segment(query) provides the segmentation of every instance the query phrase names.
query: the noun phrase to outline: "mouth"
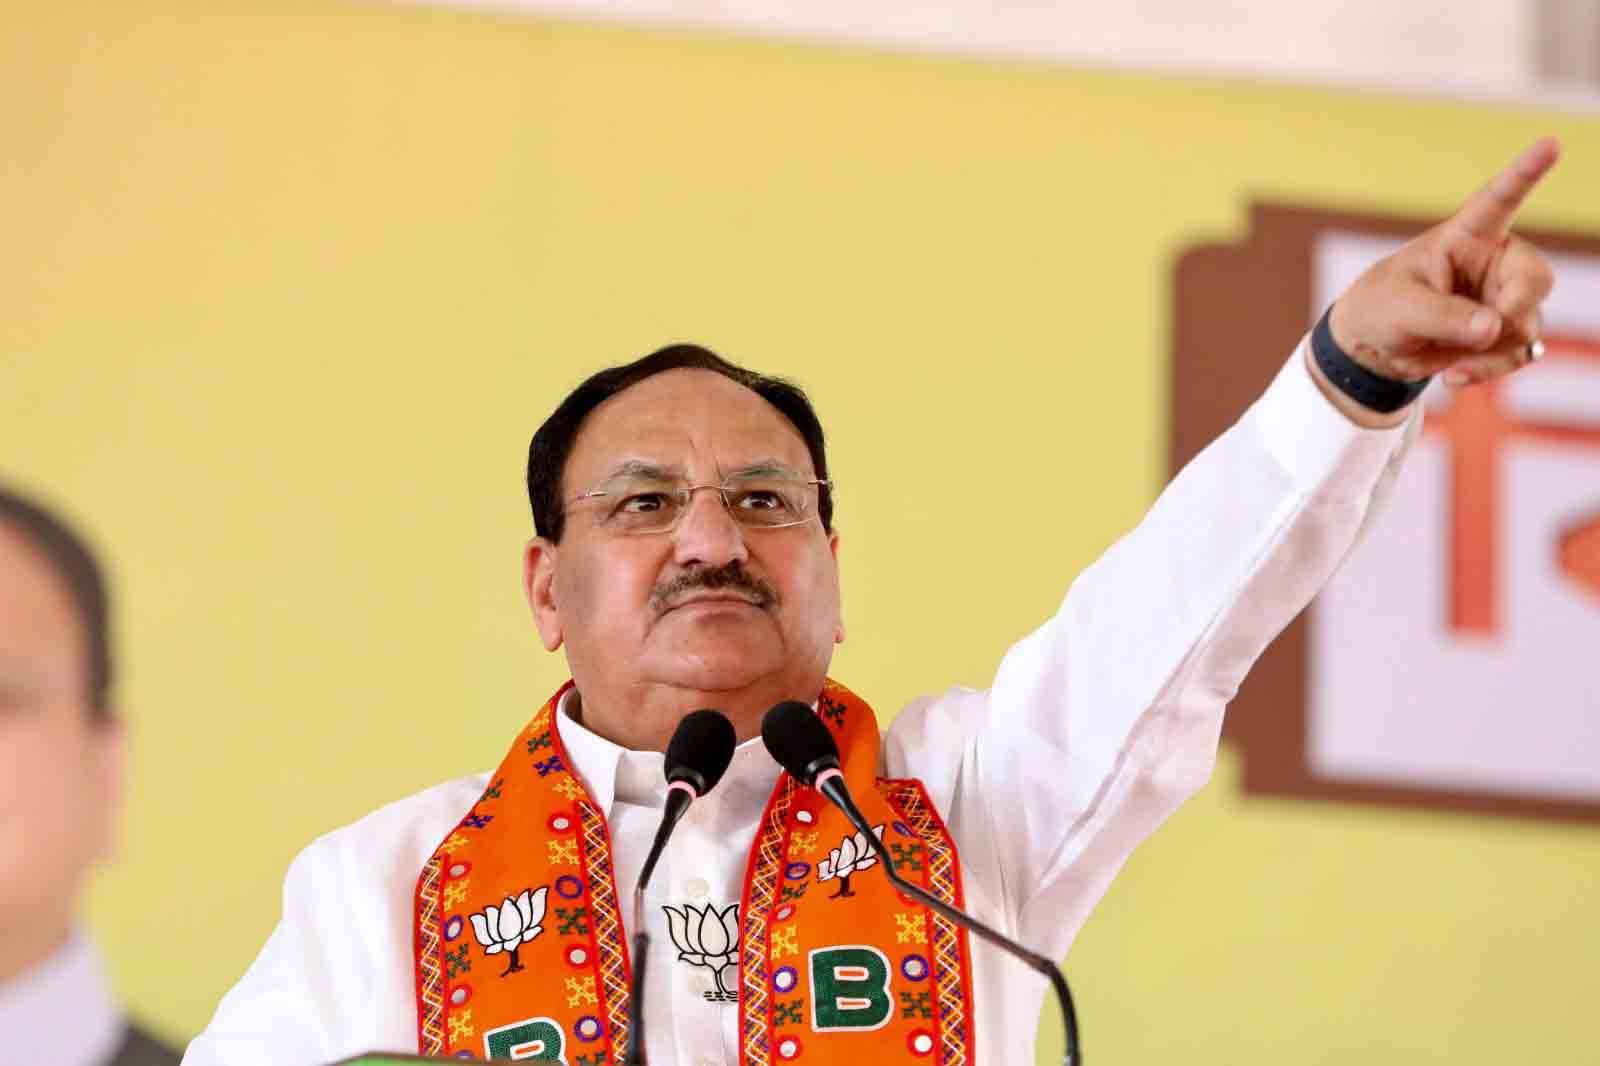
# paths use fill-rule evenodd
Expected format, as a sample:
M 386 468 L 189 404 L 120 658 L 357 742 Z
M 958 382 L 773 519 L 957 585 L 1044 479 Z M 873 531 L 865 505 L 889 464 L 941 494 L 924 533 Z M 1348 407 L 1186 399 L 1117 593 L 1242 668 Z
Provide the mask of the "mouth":
M 675 601 L 664 610 L 663 614 L 690 607 L 745 607 L 761 609 L 765 604 L 744 596 L 734 595 L 725 592 L 691 596 Z

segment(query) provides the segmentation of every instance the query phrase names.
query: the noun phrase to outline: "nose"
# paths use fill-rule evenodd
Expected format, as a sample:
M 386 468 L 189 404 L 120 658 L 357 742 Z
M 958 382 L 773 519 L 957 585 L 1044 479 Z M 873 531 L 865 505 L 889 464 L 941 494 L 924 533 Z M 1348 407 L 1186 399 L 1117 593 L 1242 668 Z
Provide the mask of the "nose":
M 682 567 L 703 566 L 721 566 L 736 560 L 742 563 L 748 560 L 748 553 L 743 534 L 743 529 L 728 511 L 719 490 L 714 486 L 701 486 L 692 490 L 684 513 L 673 533 L 675 563 Z

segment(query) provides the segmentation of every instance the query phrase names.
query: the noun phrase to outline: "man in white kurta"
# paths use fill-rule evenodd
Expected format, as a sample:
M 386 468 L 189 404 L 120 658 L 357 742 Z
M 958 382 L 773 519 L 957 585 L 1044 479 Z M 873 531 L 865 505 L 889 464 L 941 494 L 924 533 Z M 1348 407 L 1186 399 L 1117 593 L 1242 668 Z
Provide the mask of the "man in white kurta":
M 921 778 L 959 848 L 969 911 L 1048 956 L 1060 957 L 1135 845 L 1208 778 L 1224 709 L 1252 662 L 1332 574 L 1372 517 L 1421 423 L 1416 404 L 1387 418 L 1368 417 L 1319 373 L 1303 340 L 1260 400 L 1170 484 L 1141 523 L 1073 582 L 1057 614 L 1010 649 L 987 690 L 953 689 L 917 700 L 892 719 L 882 747 L 882 775 Z M 416 794 L 314 842 L 292 862 L 284 887 L 284 917 L 257 959 L 188 1050 L 185 1066 L 314 1066 L 374 1049 L 417 1050 L 413 962 L 414 894 L 420 867 L 483 792 L 488 776 L 478 774 Z M 739 745 L 727 775 L 679 827 L 650 886 L 646 909 L 657 954 L 648 971 L 646 1045 L 652 1066 L 738 1063 L 738 1005 L 713 995 L 710 971 L 676 959 L 663 906 L 725 909 L 739 902 L 749 844 L 780 769 L 755 738 Z M 1452 366 L 1483 380 L 1525 363 L 1548 282 L 1538 256 L 1522 251 L 1507 266 L 1518 294 L 1495 305 L 1496 335 L 1479 335 L 1460 305 L 1415 300 L 1416 273 L 1386 260 L 1342 298 L 1332 330 L 1345 350 L 1366 355 L 1374 371 L 1398 380 L 1420 359 L 1425 373 Z M 589 590 L 539 581 L 543 546 L 530 548 L 529 593 L 547 647 L 565 643 L 583 701 L 564 700 L 560 730 L 570 761 L 611 828 L 620 898 L 630 898 L 663 804 L 660 743 L 633 741 L 600 699 L 592 648 L 573 648 L 584 633 L 572 614 Z M 977 1060 L 989 1064 L 1030 1061 L 1045 986 L 1036 975 L 975 938 L 971 943 Z M 1555 158 L 1525 156 L 1464 208 L 1441 240 L 1486 240 L 1477 229 L 1508 224 L 1511 210 Z M 727 387 L 679 369 L 626 389 L 627 404 L 659 400 L 675 420 L 696 424 L 695 389 Z M 696 562 L 740 534 L 708 493 L 689 505 Z M 1505 207 L 1503 222 L 1471 215 L 1486 197 Z M 1483 280 L 1470 296 L 1437 293 L 1441 302 L 1491 300 Z M 703 482 L 697 438 L 685 467 Z M 634 410 L 613 428 L 624 435 L 640 422 Z M 707 925 L 702 947 L 714 952 L 719 931 Z M 752 736 L 748 715 L 733 714 L 742 738 Z M 1395 331 L 1417 338 L 1410 346 L 1384 340 Z

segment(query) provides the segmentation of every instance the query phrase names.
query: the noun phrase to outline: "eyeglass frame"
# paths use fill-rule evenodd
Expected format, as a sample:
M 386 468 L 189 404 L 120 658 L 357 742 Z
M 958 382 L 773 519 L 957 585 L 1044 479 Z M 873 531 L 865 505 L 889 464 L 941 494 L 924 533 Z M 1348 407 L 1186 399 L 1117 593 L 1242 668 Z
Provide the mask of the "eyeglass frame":
M 634 531 L 623 534 L 636 536 L 657 535 L 674 531 L 686 515 L 695 492 L 707 489 L 717 490 L 725 512 L 743 530 L 770 530 L 794 528 L 805 524 L 815 517 L 820 520 L 822 490 L 833 491 L 833 479 L 805 478 L 797 472 L 780 467 L 763 467 L 733 473 L 721 482 L 682 486 L 671 494 L 679 500 L 680 512 L 671 523 L 659 529 Z M 754 524 L 743 522 L 727 496 L 732 479 L 741 477 L 752 479 L 757 476 L 756 469 L 764 470 L 768 476 L 778 480 L 787 480 L 808 488 L 818 488 L 818 505 L 796 521 L 777 524 Z M 562 517 L 567 517 L 570 508 L 581 501 L 619 495 L 596 486 L 563 502 Z M 627 476 L 660 476 L 664 481 L 673 479 L 653 472 L 623 470 L 613 473 L 602 481 L 600 485 Z

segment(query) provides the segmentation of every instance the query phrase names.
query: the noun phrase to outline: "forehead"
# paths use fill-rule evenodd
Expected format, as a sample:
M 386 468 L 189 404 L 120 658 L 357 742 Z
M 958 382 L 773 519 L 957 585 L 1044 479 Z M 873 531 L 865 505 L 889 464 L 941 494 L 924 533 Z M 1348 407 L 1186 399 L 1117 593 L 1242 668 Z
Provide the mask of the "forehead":
M 33 544 L 9 522 L 0 519 L 0 670 L 75 675 L 82 667 L 84 637 L 71 598 L 59 575 Z
M 808 473 L 812 470 L 809 452 L 799 432 L 785 416 L 755 392 L 716 372 L 697 369 L 678 369 L 659 373 L 614 395 L 595 408 L 582 425 L 564 471 L 564 487 L 570 489 L 606 477 L 614 465 L 634 458 L 682 468 L 696 478 L 753 462 L 776 460 L 797 471 Z

